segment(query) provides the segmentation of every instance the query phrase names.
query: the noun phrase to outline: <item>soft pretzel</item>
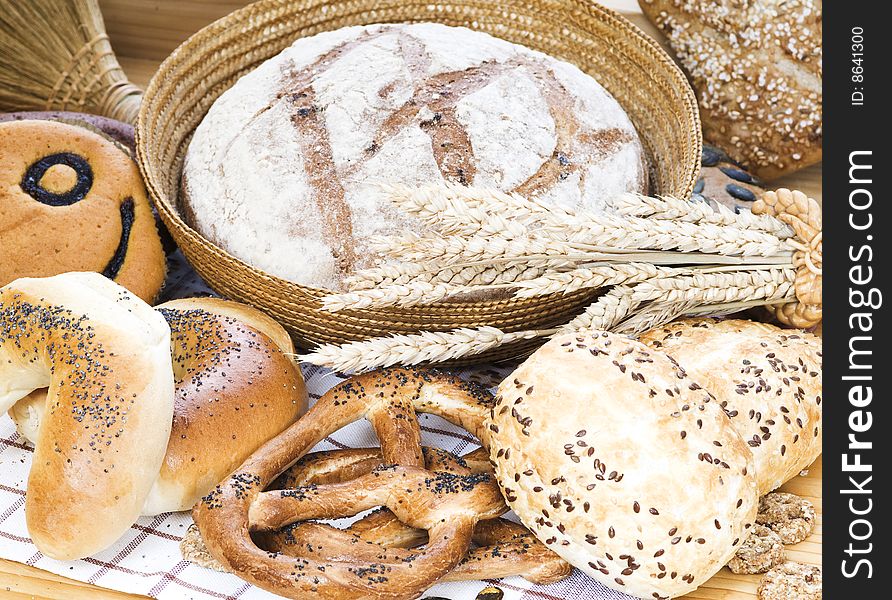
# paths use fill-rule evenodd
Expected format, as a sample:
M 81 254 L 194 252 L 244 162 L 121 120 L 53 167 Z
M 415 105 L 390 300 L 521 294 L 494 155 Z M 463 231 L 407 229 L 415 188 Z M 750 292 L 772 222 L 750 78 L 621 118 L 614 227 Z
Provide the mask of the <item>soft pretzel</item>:
M 543 545 L 522 525 L 500 518 L 477 523 L 472 538 L 476 545 L 455 569 L 443 577 L 440 581 L 455 581 L 505 577 L 519 575 L 538 584 L 555 583 L 570 574 L 571 566 Z M 426 532 L 403 524 L 389 509 L 383 508 L 372 512 L 343 530 L 315 524 L 297 523 L 276 531 L 255 534 L 254 538 L 263 549 L 294 555 L 294 548 L 309 543 L 315 544 L 315 556 L 334 557 L 343 552 L 354 553 L 359 540 L 364 542 L 378 561 L 382 546 L 389 548 L 413 548 L 429 542 Z M 361 448 L 318 452 L 306 455 L 272 484 L 274 489 L 289 489 L 306 486 L 347 481 L 372 471 L 383 464 L 383 456 L 379 448 Z M 422 448 L 427 470 L 464 474 L 492 472 L 487 449 L 480 448 L 460 458 L 441 449 L 426 446 Z M 207 561 L 204 543 L 193 532 L 182 545 L 186 559 L 194 559 L 204 566 L 220 569 L 220 563 Z M 417 551 L 403 551 L 400 556 L 407 558 L 416 555 Z
M 424 370 L 390 369 L 357 376 L 329 390 L 300 421 L 259 450 L 194 508 L 193 515 L 211 554 L 225 566 L 253 584 L 287 597 L 398 599 L 416 597 L 463 562 L 472 540 L 495 545 L 523 532 L 501 522 L 481 527 L 477 523 L 497 518 L 507 510 L 495 480 L 477 459 L 472 467 L 438 453 L 427 452 L 431 470 L 427 470 L 415 412 L 435 414 L 469 431 L 486 445 L 489 437 L 482 423 L 493 402 L 489 393 L 453 377 Z M 294 469 L 276 483 L 304 483 L 296 488 L 262 491 L 325 436 L 362 417 L 369 419 L 382 445 L 381 451 L 360 450 L 314 456 L 295 467 L 304 474 L 296 479 Z M 338 531 L 328 526 L 303 521 L 349 516 L 378 506 L 387 508 L 360 521 L 351 531 Z M 476 577 L 485 557 L 472 552 L 460 568 Z M 424 551 L 402 548 L 428 540 Z M 525 540 L 518 537 L 515 541 L 521 548 Z M 258 547 L 251 537 L 251 532 L 263 547 Z
M 44 554 L 62 560 L 84 557 L 103 549 L 120 537 L 136 519 L 160 468 L 170 432 L 173 409 L 174 386 L 170 360 L 170 330 L 162 315 L 115 283 L 97 273 L 70 273 L 44 279 L 20 279 L 0 289 L 0 412 L 37 388 L 49 387 L 46 416 L 37 437 L 25 506 L 29 535 Z
M 478 522 L 474 530 L 473 541 L 478 547 L 471 550 L 458 566 L 440 581 L 453 581 L 505 577 L 519 575 L 538 584 L 555 583 L 570 574 L 571 566 L 543 545 L 522 525 L 500 518 Z M 382 466 L 383 456 L 379 448 L 337 450 L 310 454 L 299 461 L 274 483 L 275 487 L 293 488 L 316 484 L 348 481 Z M 316 550 L 316 555 L 336 556 L 339 550 L 338 541 L 345 549 L 356 542 L 357 538 L 371 544 L 370 549 L 380 553 L 380 546 L 409 549 L 428 543 L 428 537 L 424 531 L 404 524 L 388 509 L 382 508 L 360 519 L 344 530 L 328 528 L 334 539 Z M 422 447 L 427 470 L 465 475 L 476 474 L 493 475 L 486 448 L 479 448 L 461 458 L 436 447 Z M 304 540 L 313 540 L 317 543 L 321 536 L 312 535 L 318 528 L 313 524 L 295 524 L 265 537 L 265 548 L 289 554 L 292 546 Z M 405 559 L 417 555 L 419 551 L 412 550 L 395 553 Z

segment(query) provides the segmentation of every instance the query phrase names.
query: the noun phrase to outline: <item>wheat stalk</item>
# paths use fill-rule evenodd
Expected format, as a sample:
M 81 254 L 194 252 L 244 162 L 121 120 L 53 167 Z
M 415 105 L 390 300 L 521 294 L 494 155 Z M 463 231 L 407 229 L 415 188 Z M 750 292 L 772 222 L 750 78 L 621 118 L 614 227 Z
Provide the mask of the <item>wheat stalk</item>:
M 386 188 L 393 201 L 441 233 L 377 239 L 378 249 L 403 262 L 367 270 L 350 279 L 351 291 L 323 299 L 328 310 L 436 303 L 460 293 L 513 289 L 516 296 L 525 297 L 572 292 L 583 289 L 611 288 L 571 321 L 560 327 L 508 333 L 493 327 L 389 336 L 340 346 L 325 345 L 301 359 L 348 372 L 402 363 L 440 362 L 477 354 L 507 343 L 590 329 L 637 333 L 683 315 L 725 313 L 751 306 L 780 304 L 794 299 L 793 241 L 788 226 L 773 218 L 709 208 L 672 199 L 627 195 L 612 201 L 612 214 L 552 207 L 512 194 L 451 185 L 417 188 Z
M 795 274 L 795 269 L 773 269 L 768 270 L 722 273 L 699 273 L 652 279 L 637 284 L 632 291 L 632 298 L 640 303 L 655 300 L 665 303 L 675 303 L 695 301 L 702 305 L 726 303 L 750 299 L 777 300 L 789 298 L 794 293 L 793 285 Z
M 417 334 L 400 334 L 340 345 L 322 345 L 309 354 L 296 357 L 301 360 L 343 372 L 361 372 L 397 364 L 416 365 L 425 362 L 439 362 L 482 353 L 492 348 L 517 341 L 536 337 L 542 334 L 536 331 L 525 331 L 509 333 L 493 327 L 483 327 L 476 329 L 461 328 L 446 332 L 424 332 Z
M 746 209 L 737 214 L 721 204 L 711 205 L 705 202 L 695 202 L 683 200 L 669 196 L 651 197 L 638 194 L 627 193 L 615 196 L 608 201 L 608 205 L 619 214 L 624 216 L 697 223 L 705 223 L 724 226 L 732 226 L 743 229 L 759 230 L 783 239 L 793 237 L 793 231 L 788 225 L 769 215 L 756 215 Z
M 529 261 L 526 265 L 520 264 L 473 265 L 469 266 L 447 267 L 435 270 L 418 263 L 396 263 L 362 270 L 345 279 L 345 284 L 348 290 L 353 291 L 367 290 L 377 287 L 399 286 L 422 282 L 431 284 L 442 283 L 456 286 L 493 285 L 502 284 L 536 278 L 544 274 L 546 269 L 538 265 L 539 261 Z
M 636 283 L 670 270 L 652 264 L 635 262 L 626 264 L 614 264 L 596 267 L 578 268 L 568 271 L 548 271 L 540 276 L 522 281 L 516 281 L 513 285 L 517 290 L 514 295 L 519 298 L 527 298 L 555 294 L 568 294 L 581 289 L 604 287 L 614 285 Z
M 660 277 L 631 286 L 616 286 L 568 323 L 558 328 L 507 333 L 495 327 L 465 328 L 444 332 L 423 332 L 416 334 L 386 336 L 340 345 L 323 345 L 310 354 L 299 356 L 300 360 L 344 372 L 360 372 L 397 364 L 416 365 L 425 362 L 435 363 L 475 355 L 511 342 L 585 330 L 607 330 L 638 333 L 648 328 L 655 327 L 684 314 L 707 314 L 739 310 L 746 307 L 777 303 L 793 298 L 792 280 L 784 280 L 790 270 L 785 269 L 778 273 L 718 273 Z M 724 291 L 717 291 L 714 285 L 733 285 Z M 649 303 L 646 310 L 635 312 L 642 304 Z

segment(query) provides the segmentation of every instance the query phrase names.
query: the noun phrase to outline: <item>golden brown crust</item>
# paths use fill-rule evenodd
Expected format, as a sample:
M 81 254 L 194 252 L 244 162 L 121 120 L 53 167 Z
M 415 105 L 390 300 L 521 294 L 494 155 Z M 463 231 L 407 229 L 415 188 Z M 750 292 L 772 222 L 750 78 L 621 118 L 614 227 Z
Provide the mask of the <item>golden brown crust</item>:
M 142 515 L 153 515 L 163 512 L 187 510 L 259 446 L 282 431 L 306 411 L 307 395 L 300 369 L 285 355 L 293 350 L 290 339 L 282 327 L 258 311 L 242 304 L 218 299 L 204 298 L 171 301 L 158 307 L 170 324 L 176 387 L 172 429 L 160 474 L 146 500 Z M 47 389 L 42 388 L 17 401 L 9 413 L 26 441 L 37 441 L 41 420 L 45 417 Z M 248 325 L 247 321 L 264 328 L 265 334 Z M 286 346 L 282 349 L 270 337 Z
M 698 95 L 705 139 L 721 147 L 734 159 L 763 179 L 770 180 L 820 161 L 822 157 L 822 9 L 818 0 L 722 0 L 638 0 L 642 10 L 667 36 L 674 52 L 689 76 Z
M 797 330 L 785 330 L 768 324 L 734 319 L 720 320 L 704 318 L 677 321 L 647 332 L 639 338 L 645 344 L 668 353 L 696 380 L 714 395 L 753 452 L 760 495 L 770 492 L 811 464 L 821 452 L 822 436 L 822 371 L 821 340 L 814 335 Z
M 51 121 L 14 121 L 0 124 L 0 232 L 0 286 L 21 277 L 44 277 L 72 271 L 88 271 L 103 272 L 147 302 L 152 302 L 161 288 L 165 277 L 166 263 L 155 221 L 138 168 L 127 153 L 100 135 L 82 127 Z M 45 177 L 39 177 L 42 169 L 30 170 L 41 161 L 58 154 L 69 154 L 82 159 L 89 168 L 93 181 L 83 180 L 83 199 L 75 200 L 80 194 L 58 194 L 60 184 L 75 181 L 75 168 L 66 164 L 48 167 Z M 33 182 L 38 190 L 24 183 L 29 172 L 38 176 Z M 48 197 L 41 194 L 40 188 L 56 193 Z
M 273 532 L 258 532 L 254 538 L 263 549 L 298 556 L 305 543 L 313 543 L 315 558 L 355 554 L 357 545 L 371 550 L 375 556 L 372 562 L 379 562 L 382 548 L 387 548 L 391 557 L 412 560 L 420 554 L 415 548 L 428 543 L 428 535 L 424 530 L 413 528 L 399 521 L 390 510 L 383 508 L 372 512 L 342 530 L 314 525 L 295 524 Z M 472 538 L 477 546 L 452 570 L 440 581 L 457 581 L 498 578 L 519 575 L 538 584 L 554 583 L 568 576 L 571 570 L 570 565 L 548 549 L 523 526 L 503 518 L 477 522 Z M 383 452 L 377 448 L 317 452 L 307 455 L 286 471 L 273 485 L 272 489 L 292 489 L 313 485 L 336 483 L 354 480 L 383 466 Z M 482 447 L 461 458 L 438 448 L 422 447 L 426 468 L 430 471 L 445 472 L 463 475 L 491 472 L 487 451 Z M 224 567 L 210 555 L 197 529 L 190 528 L 180 547 L 184 557 L 206 568 L 227 571 Z
M 482 422 L 491 405 L 491 394 L 451 376 L 425 370 L 394 368 L 356 376 L 329 390 L 301 420 L 259 450 L 198 504 L 192 513 L 212 556 L 243 578 L 263 588 L 291 598 L 315 597 L 342 600 L 357 598 L 392 599 L 413 598 L 454 569 L 466 555 L 478 521 L 494 519 L 508 510 L 490 473 L 426 470 L 425 457 L 418 442 L 417 412 L 437 414 L 477 436 L 485 445 L 487 436 Z M 310 483 L 293 489 L 262 491 L 282 473 L 330 432 L 361 418 L 370 420 L 381 443 L 380 459 L 385 465 L 372 468 L 376 458 L 360 450 L 301 465 L 327 483 Z M 305 522 L 354 514 L 382 505 L 409 528 L 427 530 L 429 541 L 423 552 L 384 547 L 327 526 Z M 290 545 L 289 552 L 271 553 L 257 546 L 247 533 L 276 542 L 276 530 L 292 525 L 289 534 L 300 542 Z M 374 527 L 359 534 L 405 537 L 405 533 Z M 336 473 L 342 471 L 357 478 L 341 483 Z M 537 573 L 537 577 L 556 577 L 556 573 Z M 474 570 L 476 560 L 466 568 Z
M 172 358 L 176 385 L 173 426 L 164 461 L 157 481 L 142 512 L 149 515 L 172 511 L 188 510 L 257 448 L 292 424 L 307 408 L 307 394 L 300 368 L 284 353 L 294 351 L 290 339 L 280 325 L 247 305 L 217 299 L 207 298 L 172 301 L 159 306 L 171 329 Z M 248 321 L 264 328 L 270 335 L 249 326 Z M 270 336 L 277 338 L 286 348 L 281 348 Z
M 605 585 L 639 597 L 657 599 L 674 597 L 695 589 L 725 565 L 748 532 L 755 517 L 757 498 L 751 453 L 714 398 L 668 356 L 620 335 L 604 332 L 588 332 L 557 336 L 539 349 L 501 384 L 489 422 L 491 459 L 508 504 L 541 541 L 578 568 Z
M 70 273 L 46 279 L 20 279 L 0 290 L 0 410 L 4 410 L 36 388 L 49 387 L 48 409 L 40 428 L 29 478 L 25 509 L 29 534 L 43 554 L 65 560 L 87 556 L 108 547 L 135 521 L 163 460 L 173 409 L 173 381 L 169 357 L 169 329 L 162 316 L 121 287 L 96 273 Z

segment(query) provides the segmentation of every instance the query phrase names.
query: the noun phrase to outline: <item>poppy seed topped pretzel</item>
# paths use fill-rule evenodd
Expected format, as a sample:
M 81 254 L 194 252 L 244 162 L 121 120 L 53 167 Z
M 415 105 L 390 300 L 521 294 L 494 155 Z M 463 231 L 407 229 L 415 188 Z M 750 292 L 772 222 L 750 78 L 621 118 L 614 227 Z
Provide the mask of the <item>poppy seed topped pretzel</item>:
M 486 445 L 489 439 L 482 423 L 492 404 L 490 394 L 451 376 L 420 370 L 390 369 L 357 376 L 328 391 L 301 420 L 264 446 L 197 505 L 192 513 L 212 556 L 246 580 L 265 589 L 290 598 L 313 596 L 329 599 L 355 598 L 388 599 L 414 598 L 450 572 L 465 558 L 479 520 L 494 519 L 508 510 L 491 473 L 456 470 L 426 470 L 415 411 L 438 415 L 470 432 Z M 293 489 L 262 491 L 327 435 L 363 417 L 370 421 L 381 443 L 381 466 L 374 466 L 375 458 L 359 454 L 353 457 L 364 463 L 353 480 L 312 483 Z M 253 533 L 260 539 L 280 528 L 302 521 L 350 516 L 381 505 L 391 511 L 398 520 L 412 528 L 426 530 L 429 541 L 422 552 L 362 544 L 356 537 L 322 525 L 306 524 L 291 529 L 298 535 L 310 535 L 314 545 L 293 544 L 288 554 L 259 548 L 249 534 Z M 478 539 L 487 543 L 496 537 L 485 531 L 478 532 Z M 325 547 L 338 551 L 329 557 Z
M 545 546 L 522 525 L 501 518 L 478 522 L 474 530 L 473 541 L 478 547 L 471 550 L 458 566 L 441 580 L 454 581 L 505 577 L 519 575 L 537 584 L 554 583 L 569 575 L 571 566 Z M 382 546 L 393 549 L 392 554 L 403 560 L 419 553 L 411 548 L 428 543 L 428 535 L 423 531 L 402 523 L 390 510 L 383 508 L 361 518 L 343 531 L 322 525 L 299 523 L 261 537 L 263 548 L 290 554 L 293 546 L 300 546 L 310 541 L 317 545 L 315 556 L 335 556 L 349 548 L 349 553 L 355 553 L 357 540 L 367 542 L 366 548 L 378 561 Z M 274 487 L 293 488 L 316 484 L 348 481 L 382 466 L 384 457 L 378 448 L 336 450 L 309 454 L 299 461 L 274 483 Z M 493 475 L 486 448 L 479 448 L 462 457 L 438 448 L 424 446 L 422 450 L 426 468 L 430 471 L 454 473 L 458 475 L 484 474 Z

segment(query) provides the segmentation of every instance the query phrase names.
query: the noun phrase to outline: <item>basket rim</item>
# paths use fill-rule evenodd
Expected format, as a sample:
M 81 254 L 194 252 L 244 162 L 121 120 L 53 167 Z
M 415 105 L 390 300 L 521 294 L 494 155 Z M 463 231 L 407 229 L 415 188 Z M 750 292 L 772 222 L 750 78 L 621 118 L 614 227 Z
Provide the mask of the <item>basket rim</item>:
M 294 296 L 300 296 L 309 301 L 317 301 L 333 292 L 327 289 L 304 285 L 273 275 L 238 258 L 191 227 L 182 216 L 176 206 L 176 201 L 160 191 L 142 139 L 147 125 L 150 102 L 142 101 L 135 129 L 137 162 L 151 198 L 167 227 L 174 229 L 205 247 L 207 252 L 218 255 L 246 270 L 253 276 Z M 545 0 L 543 4 L 557 5 L 566 9 L 567 15 L 576 24 L 580 12 L 608 24 L 610 28 L 630 34 L 627 38 L 628 43 L 637 45 L 663 66 L 674 81 L 680 84 L 685 116 L 693 120 L 688 136 L 693 149 L 702 149 L 702 129 L 696 96 L 682 70 L 657 41 L 617 11 L 588 0 L 563 0 L 556 2 Z M 218 32 L 229 29 L 236 23 L 246 23 L 257 11 L 290 4 L 287 0 L 259 0 L 235 10 L 205 26 L 181 43 L 160 65 L 145 90 L 144 99 L 153 98 L 166 86 L 169 71 L 190 56 L 190 50 Z M 553 295 L 518 300 L 513 297 L 467 301 L 445 299 L 434 306 L 439 310 L 467 310 L 472 307 L 480 311 L 494 311 L 500 307 L 541 306 L 554 299 Z M 690 196 L 700 171 L 699 153 L 696 153 L 685 173 L 685 196 Z M 370 310 L 346 310 L 331 314 L 368 320 L 385 317 Z M 390 307 L 396 311 L 423 317 L 425 306 L 417 307 Z M 323 0 L 317 0 L 301 7 L 296 12 L 309 10 L 315 6 L 334 4 Z M 521 1 L 507 0 L 498 4 L 506 10 L 515 3 L 529 8 L 529 4 Z M 627 114 L 622 101 L 616 100 Z M 637 130 L 638 124 L 629 116 Z M 571 60 L 560 58 L 566 62 L 575 63 Z M 498 37 L 495 33 L 481 32 Z M 412 22 L 438 22 L 433 20 Z

